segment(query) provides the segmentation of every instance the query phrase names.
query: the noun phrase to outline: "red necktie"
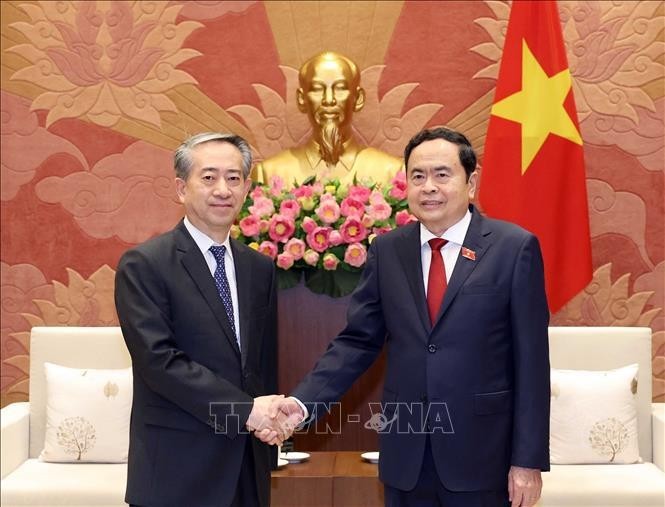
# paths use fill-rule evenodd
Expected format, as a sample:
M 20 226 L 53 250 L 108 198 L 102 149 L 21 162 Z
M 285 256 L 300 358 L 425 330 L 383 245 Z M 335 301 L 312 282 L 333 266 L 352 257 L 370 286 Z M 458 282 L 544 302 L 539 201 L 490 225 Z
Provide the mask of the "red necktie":
M 445 267 L 440 249 L 448 242 L 440 238 L 434 238 L 428 241 L 432 252 L 428 278 L 427 295 L 427 302 L 430 319 L 433 325 L 442 303 L 447 286 Z

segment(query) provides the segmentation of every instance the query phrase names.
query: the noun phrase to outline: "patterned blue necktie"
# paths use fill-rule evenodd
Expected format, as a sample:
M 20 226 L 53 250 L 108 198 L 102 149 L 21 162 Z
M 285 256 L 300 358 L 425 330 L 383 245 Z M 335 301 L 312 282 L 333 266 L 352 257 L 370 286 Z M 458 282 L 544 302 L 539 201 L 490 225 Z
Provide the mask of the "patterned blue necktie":
M 222 245 L 223 246 L 211 246 L 209 250 L 210 250 L 216 260 L 217 264 L 214 274 L 214 278 L 217 289 L 226 311 L 230 324 L 239 346 L 240 346 L 235 326 L 233 306 L 229 283 L 226 275 L 224 259 L 226 247 Z

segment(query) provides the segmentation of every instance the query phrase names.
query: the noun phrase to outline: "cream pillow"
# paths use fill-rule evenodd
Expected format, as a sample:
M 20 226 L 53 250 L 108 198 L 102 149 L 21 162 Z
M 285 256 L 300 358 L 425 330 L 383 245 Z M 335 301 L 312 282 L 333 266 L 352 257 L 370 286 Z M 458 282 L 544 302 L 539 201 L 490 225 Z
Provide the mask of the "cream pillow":
M 132 400 L 132 369 L 83 369 L 69 368 L 45 362 L 47 404 L 46 411 L 46 429 L 44 447 L 40 455 L 40 460 L 51 462 L 95 462 L 116 463 L 128 461 L 129 425 Z
M 624 464 L 637 462 L 639 458 L 636 399 L 638 364 L 633 364 L 618 369 L 605 371 L 563 370 L 551 369 L 551 378 L 550 458 L 553 464 L 584 464 L 601 463 Z

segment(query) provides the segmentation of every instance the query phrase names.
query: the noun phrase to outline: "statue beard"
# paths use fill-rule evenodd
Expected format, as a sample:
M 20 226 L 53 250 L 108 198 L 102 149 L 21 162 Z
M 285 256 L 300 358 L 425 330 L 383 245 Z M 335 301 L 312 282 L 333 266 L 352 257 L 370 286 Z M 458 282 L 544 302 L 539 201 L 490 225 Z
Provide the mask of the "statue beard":
M 334 165 L 338 163 L 340 157 L 344 151 L 343 140 L 340 129 L 335 121 L 326 121 L 321 128 L 321 137 L 319 145 L 320 154 L 322 158 L 327 164 Z

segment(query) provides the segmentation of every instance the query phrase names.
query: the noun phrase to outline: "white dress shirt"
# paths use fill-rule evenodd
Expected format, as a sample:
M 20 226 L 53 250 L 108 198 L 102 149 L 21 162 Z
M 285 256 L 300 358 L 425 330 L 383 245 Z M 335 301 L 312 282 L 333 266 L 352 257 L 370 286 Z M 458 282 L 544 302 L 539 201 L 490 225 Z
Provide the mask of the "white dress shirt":
M 233 308 L 235 329 L 237 334 L 236 338 L 240 346 L 240 334 L 239 313 L 237 283 L 232 252 L 228 235 L 223 243 L 218 243 L 197 228 L 185 216 L 184 221 L 184 225 L 201 251 L 213 277 L 218 264 L 210 249 L 211 246 L 225 246 L 224 266 L 229 285 Z
M 440 237 L 448 241 L 441 249 L 441 253 L 443 258 L 447 282 L 449 281 L 456 263 L 471 221 L 471 213 L 468 209 L 462 219 L 447 229 Z M 420 227 L 421 255 L 423 282 L 426 296 L 427 294 L 428 282 L 432 251 L 428 240 L 439 237 L 430 232 L 421 222 Z

